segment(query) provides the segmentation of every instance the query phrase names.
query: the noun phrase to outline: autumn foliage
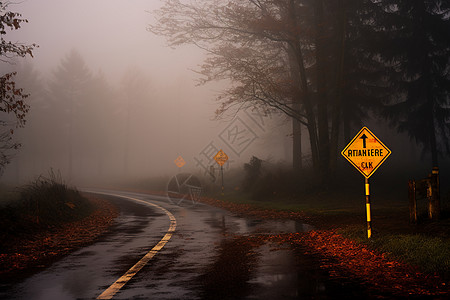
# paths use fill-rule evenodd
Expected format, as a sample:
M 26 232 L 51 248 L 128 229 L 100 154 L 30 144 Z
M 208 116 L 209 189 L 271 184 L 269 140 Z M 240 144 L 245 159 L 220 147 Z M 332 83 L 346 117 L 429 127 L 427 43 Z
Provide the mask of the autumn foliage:
M 7 9 L 9 2 L 4 3 L 0 2 L 0 62 L 10 62 L 12 57 L 24 57 L 28 55 L 33 56 L 32 50 L 37 46 L 36 44 L 26 45 L 8 41 L 3 37 L 7 34 L 7 30 L 16 30 L 20 29 L 22 23 L 28 23 L 27 19 L 22 18 L 20 13 L 8 11 Z M 23 126 L 25 122 L 25 116 L 29 110 L 29 105 L 25 103 L 25 99 L 29 96 L 25 94 L 21 88 L 17 88 L 15 82 L 14 77 L 17 73 L 13 72 L 12 73 L 0 74 L 0 112 L 13 113 L 19 126 Z

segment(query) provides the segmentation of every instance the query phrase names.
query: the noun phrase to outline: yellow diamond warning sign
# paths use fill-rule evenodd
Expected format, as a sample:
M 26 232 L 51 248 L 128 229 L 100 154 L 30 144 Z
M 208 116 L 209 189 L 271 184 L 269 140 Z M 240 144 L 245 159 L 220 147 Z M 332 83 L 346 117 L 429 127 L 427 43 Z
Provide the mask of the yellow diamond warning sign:
M 178 156 L 176 160 L 173 162 L 177 165 L 176 166 L 180 168 L 184 166 L 186 163 L 182 157 L 180 156 Z
M 386 159 L 391 153 L 391 152 L 367 127 L 363 127 L 353 139 L 344 149 L 341 154 L 368 179 Z
M 214 160 L 221 166 L 223 166 L 228 159 L 228 156 L 224 153 L 222 149 L 214 156 Z

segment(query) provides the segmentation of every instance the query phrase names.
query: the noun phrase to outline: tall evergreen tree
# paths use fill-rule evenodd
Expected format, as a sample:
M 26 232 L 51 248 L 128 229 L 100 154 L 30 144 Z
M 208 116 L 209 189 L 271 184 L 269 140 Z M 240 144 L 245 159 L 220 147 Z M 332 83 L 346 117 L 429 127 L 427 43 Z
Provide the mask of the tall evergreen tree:
M 67 154 L 67 170 L 69 179 L 73 179 L 75 148 L 80 144 L 80 137 L 79 133 L 80 129 L 80 113 L 84 110 L 89 108 L 90 103 L 87 103 L 92 82 L 92 76 L 90 71 L 79 52 L 73 49 L 60 62 L 54 73 L 54 77 L 49 86 L 49 95 L 51 103 L 49 114 L 54 119 L 52 123 L 60 125 L 52 128 L 53 136 L 60 136 L 60 140 L 64 141 L 61 146 L 63 152 Z
M 438 0 L 383 0 L 380 4 L 385 15 L 383 24 L 378 24 L 380 30 L 385 30 L 385 40 L 390 46 L 388 51 L 381 52 L 383 59 L 395 71 L 388 74 L 391 85 L 395 92 L 385 106 L 384 114 L 400 131 L 408 133 L 410 137 L 423 146 L 424 153 L 431 153 L 431 166 L 438 166 L 438 157 L 440 152 L 444 151 L 449 152 L 450 148 L 449 141 L 450 127 L 448 122 L 450 114 L 450 2 Z
M 120 82 L 119 92 L 121 97 L 122 111 L 124 115 L 123 134 L 124 139 L 123 142 L 123 170 L 124 174 L 128 174 L 130 170 L 132 147 L 135 141 L 132 137 L 136 135 L 132 134 L 138 129 L 136 124 L 138 112 L 144 110 L 144 104 L 151 98 L 150 93 L 150 83 L 149 79 L 141 69 L 135 66 L 130 66 L 123 75 Z

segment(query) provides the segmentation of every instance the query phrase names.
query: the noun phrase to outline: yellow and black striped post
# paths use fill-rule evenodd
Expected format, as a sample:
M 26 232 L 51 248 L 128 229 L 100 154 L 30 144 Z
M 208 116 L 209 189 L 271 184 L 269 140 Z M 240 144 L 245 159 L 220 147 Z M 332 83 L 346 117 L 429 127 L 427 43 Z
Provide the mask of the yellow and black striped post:
M 221 195 L 224 196 L 224 184 L 223 169 L 223 165 L 221 165 L 221 170 L 222 184 L 221 191 L 222 189 Z
M 370 240 L 372 233 L 371 214 L 370 205 L 370 188 L 369 179 L 367 178 L 365 178 L 365 192 L 366 204 L 367 222 L 367 231 L 368 237 Z

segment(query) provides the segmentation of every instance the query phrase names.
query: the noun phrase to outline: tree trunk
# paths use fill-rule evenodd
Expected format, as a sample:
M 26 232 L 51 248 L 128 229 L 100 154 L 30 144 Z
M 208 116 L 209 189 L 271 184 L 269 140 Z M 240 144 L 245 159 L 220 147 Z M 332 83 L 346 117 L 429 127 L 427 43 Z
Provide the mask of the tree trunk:
M 68 143 L 68 179 L 69 181 L 73 179 L 73 150 L 74 130 L 74 106 L 75 108 L 74 101 L 75 103 L 73 88 L 72 88 L 70 96 L 69 121 Z
M 313 159 L 313 164 L 317 165 L 317 153 L 315 129 L 315 117 L 309 99 L 308 85 L 306 77 L 306 73 L 299 36 L 294 36 L 292 42 L 288 44 L 287 51 L 289 59 L 289 66 L 295 92 L 292 101 L 292 109 L 299 115 L 302 110 L 305 110 L 308 124 L 308 129 L 310 132 L 310 140 Z M 293 168 L 295 172 L 299 172 L 302 168 L 302 130 L 301 123 L 298 119 L 294 118 L 292 119 L 293 141 Z M 284 12 L 294 26 L 297 26 L 296 4 L 294 0 L 289 1 L 289 9 Z
M 292 118 L 292 129 L 293 141 L 292 158 L 293 168 L 294 172 L 300 172 L 302 168 L 302 132 L 301 123 L 297 118 Z M 296 55 L 294 52 L 294 47 L 288 47 L 287 50 L 289 62 L 290 75 L 294 83 L 295 87 L 301 86 L 301 79 L 299 67 L 299 63 L 296 62 Z M 299 116 L 301 113 L 301 100 L 297 93 L 294 93 L 292 101 L 292 108 L 295 113 Z M 295 10 L 293 1 L 291 1 L 291 11 Z M 291 14 L 291 17 L 295 17 L 295 16 Z M 293 89 L 296 90 L 296 88 Z
M 294 57 L 299 76 L 299 81 L 298 85 L 299 89 L 299 103 L 303 103 L 302 109 L 306 113 L 307 125 L 309 135 L 313 165 L 316 169 L 319 165 L 319 153 L 317 132 L 316 117 L 311 100 L 307 79 L 302 50 L 300 45 L 300 41 L 298 40 L 293 43 L 294 44 L 289 45 L 294 54 L 293 58 Z
M 317 92 L 317 106 L 318 110 L 317 114 L 318 120 L 319 154 L 319 164 L 321 176 L 328 172 L 329 164 L 329 143 L 328 120 L 328 109 L 326 83 L 326 74 L 325 70 L 326 58 L 324 40 L 325 42 L 325 36 L 323 12 L 323 0 L 316 0 L 314 4 L 315 23 L 316 31 L 315 35 L 316 45 L 316 70 Z
M 297 119 L 293 118 L 292 120 L 293 142 L 293 166 L 294 172 L 300 172 L 302 169 L 302 131 L 301 124 Z
M 127 95 L 127 105 L 126 118 L 125 123 L 126 121 L 125 128 L 125 137 L 123 163 L 123 174 L 128 177 L 129 165 L 129 159 L 130 139 L 130 132 L 131 112 L 131 106 L 129 97 Z
M 428 119 L 429 128 L 428 132 L 429 136 L 430 148 L 432 159 L 432 168 L 434 167 L 438 167 L 438 153 L 436 137 L 436 128 L 433 111 L 433 101 L 431 98 L 429 92 L 427 95 L 428 99 L 427 100 L 429 108 Z
M 314 168 L 319 168 L 319 146 L 317 133 L 316 116 L 311 102 L 309 89 L 306 76 L 306 72 L 303 59 L 303 54 L 302 52 L 299 41 L 293 48 L 295 54 L 296 62 L 298 66 L 299 74 L 299 89 L 300 91 L 299 96 L 299 100 L 303 105 L 302 109 L 303 109 L 306 115 L 307 123 L 307 127 L 309 135 L 312 158 Z
M 343 122 L 344 144 L 346 145 L 350 142 L 351 138 L 351 125 L 348 117 L 344 108 L 343 113 Z
M 339 0 L 338 15 L 338 19 L 336 25 L 337 33 L 339 36 L 339 42 L 336 48 L 337 58 L 335 90 L 336 90 L 335 97 L 332 109 L 332 118 L 330 142 L 330 169 L 333 174 L 336 170 L 338 151 L 339 153 L 338 147 L 340 128 L 344 86 L 344 68 L 345 48 L 346 22 L 344 0 Z

